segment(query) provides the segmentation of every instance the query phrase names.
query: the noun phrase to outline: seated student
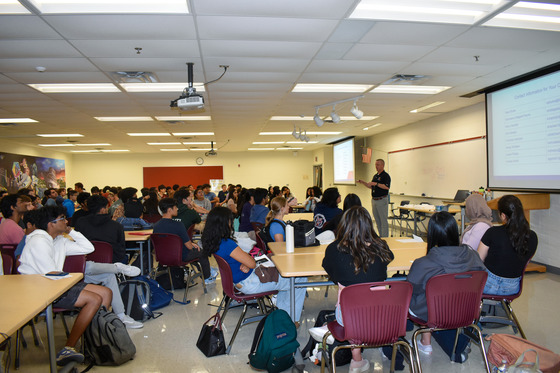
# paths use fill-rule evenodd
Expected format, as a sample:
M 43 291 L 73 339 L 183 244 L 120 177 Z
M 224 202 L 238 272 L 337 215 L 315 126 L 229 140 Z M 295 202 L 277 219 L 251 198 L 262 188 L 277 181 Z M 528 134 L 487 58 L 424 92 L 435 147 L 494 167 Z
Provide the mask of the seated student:
M 216 206 L 219 202 L 219 198 L 216 195 L 216 194 L 211 191 L 211 185 L 209 184 L 202 184 L 202 189 L 204 193 L 204 197 L 210 202 L 212 207 Z
M 200 224 L 202 220 L 199 214 L 192 208 L 193 202 L 193 195 L 191 191 L 187 189 L 178 189 L 175 193 L 173 198 L 176 200 L 178 207 L 177 217 L 174 219 L 181 221 L 187 230 L 193 225 Z M 203 227 L 199 225 L 198 227 L 201 231 Z
M 297 198 L 292 194 L 288 186 L 283 186 L 281 190 L 282 195 L 286 200 L 289 206 L 294 206 L 298 204 Z
M 356 194 L 350 193 L 345 198 L 343 204 L 343 212 L 338 214 L 334 218 L 327 222 L 323 228 L 324 231 L 329 230 L 336 232 L 337 229 L 344 213 L 352 207 L 355 206 L 362 206 L 360 198 Z
M 459 245 L 458 225 L 453 216 L 447 212 L 440 212 L 433 214 L 428 224 L 427 255 L 414 261 L 407 277 L 407 281 L 413 285 L 413 292 L 410 305 L 410 313 L 423 320 L 428 320 L 428 313 L 425 290 L 427 282 L 431 277 L 441 274 L 480 270 L 485 270 L 485 267 L 477 253 L 466 245 Z M 451 357 L 456 331 L 451 329 L 432 333 L 435 339 L 447 355 Z M 469 357 L 465 351 L 469 340 L 465 335 L 461 334 L 458 340 L 454 361 L 462 363 Z M 431 337 L 430 333 L 422 333 L 421 339 L 418 345 L 420 352 L 427 355 L 432 354 Z
M 80 192 L 77 197 L 77 202 L 80 207 L 80 209 L 75 211 L 72 217 L 71 222 L 71 226 L 75 227 L 78 221 L 83 217 L 89 214 L 90 213 L 87 206 L 87 199 L 91 196 L 90 193 L 86 192 Z
M 66 255 L 79 255 L 88 253 L 92 248 L 86 249 L 80 245 L 65 245 L 64 241 L 71 242 L 64 238 L 62 234 L 67 234 L 75 240 L 83 242 L 84 238 L 76 232 L 68 229 L 64 215 L 64 210 L 55 206 L 41 208 L 37 229 L 28 236 L 20 260 L 19 273 L 24 274 L 44 274 L 58 271 L 62 271 Z M 79 282 L 52 304 L 56 307 L 68 309 L 81 308 L 72 328 L 65 347 L 57 355 L 57 365 L 65 365 L 72 361 L 83 362 L 84 356 L 73 348 L 102 304 L 108 308 L 111 303 L 112 293 L 107 287 Z
M 372 218 L 365 208 L 358 206 L 350 207 L 344 214 L 340 222 L 339 228 L 336 232 L 336 240 L 326 248 L 322 265 L 331 280 L 339 285 L 339 291 L 346 286 L 368 282 L 386 281 L 387 275 L 387 265 L 395 258 L 385 241 L 374 232 Z M 352 359 L 349 372 L 356 373 L 368 371 L 370 365 L 368 360 L 362 360 L 361 349 L 352 349 Z M 309 333 L 318 341 L 322 343 L 322 339 L 328 328 L 326 326 L 309 329 Z M 339 305 L 337 300 L 336 311 L 336 321 L 343 326 L 342 316 Z
M 228 187 L 225 183 L 221 186 L 221 190 L 218 194 L 219 203 L 222 204 L 220 203 L 226 202 L 226 200 L 228 193 Z
M 309 187 L 306 191 L 306 199 L 303 204 L 304 206 L 304 210 L 308 212 L 313 212 L 317 203 L 319 202 L 319 199 L 314 196 L 314 189 L 313 187 Z
M 233 185 L 229 190 L 227 198 L 227 202 L 225 207 L 228 207 L 232 212 L 235 218 L 238 214 L 237 206 L 238 198 L 238 192 L 237 190 Z
M 115 275 L 120 274 L 132 277 L 138 276 L 141 270 L 137 267 L 131 266 L 120 263 L 98 263 L 91 261 L 87 261 L 85 266 L 84 277 L 84 282 L 90 284 L 100 284 L 110 289 L 112 293 L 112 299 L 111 303 L 113 312 L 118 316 L 127 328 L 134 329 L 142 328 L 143 324 L 133 319 L 125 314 L 125 309 L 120 292 L 118 282 Z M 74 230 L 72 240 L 65 236 L 53 242 L 55 249 L 70 252 L 87 251 L 88 254 L 94 251 L 94 246 L 80 233 Z M 25 214 L 23 220 L 26 225 L 26 237 L 24 237 L 18 246 L 15 253 L 16 258 L 20 255 L 25 246 L 26 238 L 37 229 L 37 225 L 41 220 L 41 212 L 36 209 Z
M 254 270 L 256 263 L 252 256 L 247 253 L 240 248 L 234 238 L 233 223 L 233 216 L 230 210 L 224 207 L 216 207 L 209 213 L 205 228 L 202 234 L 202 243 L 205 253 L 209 254 L 216 254 L 224 259 L 230 266 L 235 286 L 245 294 L 253 294 L 275 290 L 279 290 L 276 305 L 278 308 L 289 312 L 290 304 L 290 280 L 279 275 L 278 282 L 273 282 L 261 283 Z M 306 292 L 305 288 L 296 288 L 295 311 L 295 319 L 300 320 Z M 306 282 L 307 278 L 297 278 L 295 282 Z
M 249 232 L 254 231 L 250 221 L 250 217 L 252 208 L 254 204 L 254 195 L 255 189 L 252 188 L 247 190 L 242 191 L 239 197 L 238 206 L 242 207 L 237 209 L 240 211 L 239 226 L 239 232 Z
M 63 200 L 62 205 L 66 210 L 66 216 L 71 219 L 74 214 L 75 210 L 75 205 L 77 201 L 78 192 L 71 190 L 71 191 L 67 193 L 68 198 Z
M 3 197 L 0 201 L 0 210 L 3 216 L 4 217 L 0 223 L 0 244 L 18 244 L 24 236 L 24 232 L 20 221 L 24 214 L 28 211 L 28 207 L 30 204 L 30 198 L 24 195 L 8 194 Z
M 125 230 L 144 229 L 151 229 L 153 225 L 149 223 L 142 219 L 143 211 L 143 206 L 141 202 L 136 198 L 136 192 L 133 193 L 135 194 L 127 196 L 126 201 L 123 200 L 124 212 L 124 216 L 116 219 L 116 221 L 122 225 Z M 135 188 L 132 189 L 136 190 Z
M 183 223 L 174 219 L 177 215 L 178 211 L 177 202 L 172 198 L 162 198 L 159 202 L 159 207 L 162 213 L 162 219 L 157 222 L 153 228 L 153 233 L 165 233 L 178 235 L 182 239 L 184 246 L 182 250 L 182 260 L 187 261 L 195 259 L 199 259 L 206 285 L 215 283 L 218 272 L 215 268 L 211 268 L 209 263 L 208 256 L 200 250 L 200 247 L 196 244 L 192 242 Z
M 484 294 L 503 295 L 509 295 L 516 294 L 519 290 L 520 283 L 526 264 L 536 251 L 538 243 L 537 235 L 530 229 L 530 225 L 525 217 L 521 201 L 513 195 L 504 195 L 498 202 L 498 209 L 503 225 L 489 228 L 484 234 L 478 247 L 478 252 L 486 267 L 488 278 L 484 290 Z
M 466 244 L 474 250 L 477 250 L 481 239 L 484 234 L 492 225 L 492 212 L 483 197 L 477 193 L 473 193 L 465 200 L 465 212 L 466 216 L 469 220 L 469 224 L 463 233 L 461 239 L 462 244 Z
M 146 195 L 143 199 L 143 217 L 147 222 L 154 223 L 161 219 L 161 215 L 158 209 L 158 202 L 157 193 L 154 191 L 150 191 L 148 190 Z
M 265 225 L 266 229 L 270 235 L 270 238 L 275 242 L 285 242 L 285 229 L 286 225 L 283 219 L 285 214 L 287 214 L 289 210 L 289 207 L 285 198 L 283 197 L 276 197 L 270 202 L 271 209 L 267 216 L 265 221 Z
M 123 202 L 120 195 L 122 191 L 120 193 L 117 188 L 111 188 L 108 193 L 109 208 L 108 212 L 111 217 L 114 215 L 117 209 L 122 208 Z
M 256 188 L 254 195 L 254 204 L 251 210 L 250 219 L 250 223 L 258 223 L 264 225 L 265 223 L 266 217 L 268 214 L 269 210 L 266 206 L 268 202 L 267 191 L 263 188 Z
M 212 205 L 209 200 L 204 197 L 204 192 L 202 188 L 197 188 L 194 193 L 193 208 L 200 216 L 202 220 L 206 220 L 207 215 L 212 208 Z
M 343 212 L 338 206 L 341 200 L 341 197 L 336 187 L 326 189 L 320 202 L 315 206 L 314 212 L 315 234 L 317 235 L 323 232 L 325 224 L 341 213 Z

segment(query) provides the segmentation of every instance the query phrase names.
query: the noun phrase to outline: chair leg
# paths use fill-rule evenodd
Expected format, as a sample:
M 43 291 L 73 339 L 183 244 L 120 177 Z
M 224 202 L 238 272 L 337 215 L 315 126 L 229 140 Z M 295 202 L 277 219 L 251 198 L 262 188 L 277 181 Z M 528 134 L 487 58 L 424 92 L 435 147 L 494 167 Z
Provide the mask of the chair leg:
M 412 348 L 407 341 L 402 338 L 397 342 L 394 344 L 404 346 L 406 350 L 407 350 L 410 367 L 411 372 L 414 373 L 418 370 L 417 369 L 415 361 L 413 354 Z M 391 373 L 394 373 L 394 363 L 395 359 L 393 359 L 392 362 L 392 369 Z
M 413 347 L 417 368 L 418 366 L 418 373 L 422 373 L 422 369 L 421 367 L 419 354 L 418 345 L 418 340 L 417 342 L 418 335 L 424 332 L 429 332 L 429 330 L 425 329 L 418 329 L 413 333 L 412 340 Z
M 31 320 L 30 320 L 28 324 L 30 327 L 32 331 L 33 338 L 35 346 L 39 346 L 40 344 L 39 339 L 37 335 L 37 333 L 33 319 Z
M 21 346 L 23 341 L 23 332 L 22 328 L 19 328 L 16 334 L 16 346 L 14 362 L 14 367 L 16 370 L 19 369 L 20 363 Z
M 241 326 L 241 324 L 245 317 L 245 315 L 247 311 L 247 304 L 245 301 L 242 313 L 239 319 L 231 339 L 228 346 L 226 350 L 226 354 L 229 354 L 232 346 L 239 330 Z
M 68 338 L 70 334 L 68 326 L 65 318 L 63 312 L 60 312 L 59 315 L 60 315 L 65 331 L 67 339 Z
M 480 329 L 477 325 L 471 323 L 470 327 L 472 327 L 476 332 L 478 336 L 479 342 L 479 346 L 481 350 L 481 353 L 483 357 L 485 366 L 487 373 L 491 373 L 491 372 L 487 356 L 484 345 L 484 343 L 481 330 Z
M 174 293 L 175 288 L 174 290 L 173 280 L 171 274 L 170 267 L 167 267 L 167 271 L 170 283 L 172 293 L 173 291 Z
M 186 280 L 184 296 L 183 301 L 185 303 L 187 302 L 189 286 L 191 282 L 192 278 L 192 272 L 190 268 L 186 268 L 187 270 L 187 280 Z
M 222 320 L 225 320 L 225 317 L 229 309 L 230 304 L 232 300 L 230 297 L 226 296 L 227 298 L 224 306 L 224 310 L 222 316 L 221 315 Z
M 452 350 L 451 356 L 450 357 L 451 361 L 455 361 L 456 347 L 457 347 L 458 339 L 461 329 L 462 328 L 458 328 L 456 331 L 455 339 L 454 344 Z
M 508 318 L 513 321 L 514 325 L 516 326 L 512 326 L 515 333 L 515 327 L 518 329 L 520 334 L 523 339 L 527 339 L 525 334 L 521 327 L 521 326 L 511 306 L 510 302 L 501 301 L 502 305 L 508 315 Z
M 192 278 L 200 277 L 204 291 L 205 295 L 207 292 L 207 290 L 204 277 L 201 266 L 200 265 L 197 261 L 196 263 L 191 263 L 191 269 L 197 268 L 195 269 L 197 269 L 196 273 Z

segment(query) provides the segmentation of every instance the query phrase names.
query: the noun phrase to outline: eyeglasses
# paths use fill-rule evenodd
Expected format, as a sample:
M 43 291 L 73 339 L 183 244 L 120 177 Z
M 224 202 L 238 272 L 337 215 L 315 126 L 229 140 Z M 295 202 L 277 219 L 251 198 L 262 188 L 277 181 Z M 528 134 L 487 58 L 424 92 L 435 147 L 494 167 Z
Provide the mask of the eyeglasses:
M 66 220 L 66 217 L 60 217 L 62 218 L 58 218 L 50 222 L 52 223 L 53 223 L 53 224 L 58 222 L 59 221 Z

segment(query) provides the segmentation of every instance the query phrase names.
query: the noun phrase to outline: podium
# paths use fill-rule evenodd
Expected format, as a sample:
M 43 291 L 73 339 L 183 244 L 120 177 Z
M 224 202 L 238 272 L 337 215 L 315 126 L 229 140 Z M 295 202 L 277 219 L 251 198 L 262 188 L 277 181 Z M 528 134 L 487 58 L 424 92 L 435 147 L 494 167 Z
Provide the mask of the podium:
M 542 194 L 515 194 L 515 196 L 519 198 L 523 206 L 525 216 L 528 222 L 530 222 L 530 211 L 540 209 L 550 209 L 550 194 Z M 546 267 L 543 265 L 535 264 L 530 262 L 527 266 L 525 271 L 528 272 L 546 272 Z M 500 198 L 496 198 L 487 202 L 488 206 L 493 210 L 498 210 L 498 202 Z

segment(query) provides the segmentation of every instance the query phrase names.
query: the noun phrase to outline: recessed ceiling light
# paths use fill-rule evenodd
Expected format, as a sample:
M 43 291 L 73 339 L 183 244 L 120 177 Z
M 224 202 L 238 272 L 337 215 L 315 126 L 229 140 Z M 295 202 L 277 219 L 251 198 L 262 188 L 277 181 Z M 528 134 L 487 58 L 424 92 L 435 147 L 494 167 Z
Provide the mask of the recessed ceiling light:
M 190 151 L 209 151 L 212 149 L 208 148 L 189 148 Z
M 271 150 L 275 150 L 275 148 L 248 148 L 249 151 L 260 151 Z
M 155 116 L 156 120 L 161 121 L 203 121 L 212 120 L 211 116 Z
M 307 135 L 337 135 L 343 133 L 340 131 L 326 131 L 322 132 L 312 131 L 306 131 Z M 291 132 L 260 132 L 259 135 L 290 135 L 293 133 Z
M 187 86 L 188 88 L 188 83 L 125 83 L 118 84 L 128 92 L 179 92 L 183 91 Z M 196 89 L 198 93 L 205 91 L 203 83 L 194 83 L 193 85 Z
M 214 132 L 185 132 L 181 133 L 173 133 L 174 136 L 213 136 L 214 134 Z
M 29 118 L 0 118 L 0 123 L 37 123 L 37 121 Z
M 100 151 L 98 150 L 71 150 L 72 153 L 100 153 Z
M 173 149 L 169 148 L 171 149 L 160 149 L 160 151 L 169 152 L 176 152 L 187 151 L 190 149 L 183 148 Z
M 132 116 L 128 117 L 127 116 L 124 116 L 120 117 L 94 117 L 95 119 L 99 121 L 115 122 L 124 121 L 153 121 L 153 118 L 148 116 L 135 116 L 137 117 Z
M 402 85 L 379 85 L 369 93 L 386 93 L 409 94 L 436 94 L 444 91 L 452 87 L 447 86 L 424 86 Z
M 122 92 L 113 84 L 109 83 L 73 84 L 70 83 L 66 84 L 29 84 L 27 85 L 43 93 L 97 93 L 118 92 Z
M 100 143 L 86 144 L 82 144 L 76 143 L 73 145 L 78 146 L 111 146 L 111 144 L 109 143 Z
M 505 27 L 554 31 L 560 31 L 560 5 L 556 4 L 552 4 L 531 2 L 525 2 L 521 1 L 511 7 L 483 24 L 484 26 Z
M 430 108 L 438 106 L 445 103 L 446 102 L 438 101 L 418 108 L 410 111 L 410 113 L 416 113 L 421 112 Z
M 292 90 L 292 92 L 301 93 L 305 92 L 322 93 L 338 93 L 342 92 L 349 93 L 362 93 L 370 89 L 374 85 L 352 84 L 297 84 Z
M 273 116 L 269 118 L 271 119 L 269 120 L 281 121 L 313 121 L 315 117 L 311 116 L 302 116 L 304 117 L 298 116 Z M 378 118 L 380 116 L 363 116 L 362 118 L 358 119 L 356 117 L 352 116 L 340 116 L 341 120 L 345 120 L 346 121 L 350 120 L 357 121 L 355 120 L 360 120 L 364 121 L 371 120 Z
M 39 146 L 46 147 L 71 147 L 75 146 L 72 144 L 66 143 L 63 143 L 59 144 L 38 144 Z
M 298 147 L 278 147 L 280 148 L 276 148 L 276 150 L 301 150 L 304 148 Z
M 376 123 L 376 124 L 363 128 L 364 131 L 377 127 L 382 125 L 382 123 Z
M 270 142 L 252 142 L 253 145 L 264 145 L 279 144 L 283 144 L 286 142 L 282 141 L 274 141 Z
M 181 144 L 188 145 L 211 145 L 211 142 L 209 141 L 207 142 L 184 142 Z
M 188 3 L 183 0 L 158 0 L 157 2 L 151 1 L 125 0 L 113 0 L 109 1 L 87 0 L 74 1 L 62 0 L 28 0 L 43 13 L 114 13 L 176 13 L 189 14 Z
M 176 145 L 181 145 L 181 142 L 149 142 L 151 143 L 147 143 L 147 145 L 161 146 Z
M 161 137 L 166 136 L 172 136 L 168 133 L 127 133 L 127 135 L 132 136 L 152 136 L 156 137 L 161 136 Z
M 99 151 L 104 152 L 128 152 L 131 150 L 123 149 L 102 149 Z
M 44 137 L 84 137 L 83 135 L 79 134 L 37 134 L 37 136 Z
M 0 1 L 0 14 L 29 14 L 32 13 L 28 10 L 16 0 L 2 0 L 4 1 Z
M 286 144 L 299 144 L 303 145 L 310 144 L 315 144 L 319 142 L 315 141 L 310 141 L 306 142 L 298 141 L 287 141 Z

